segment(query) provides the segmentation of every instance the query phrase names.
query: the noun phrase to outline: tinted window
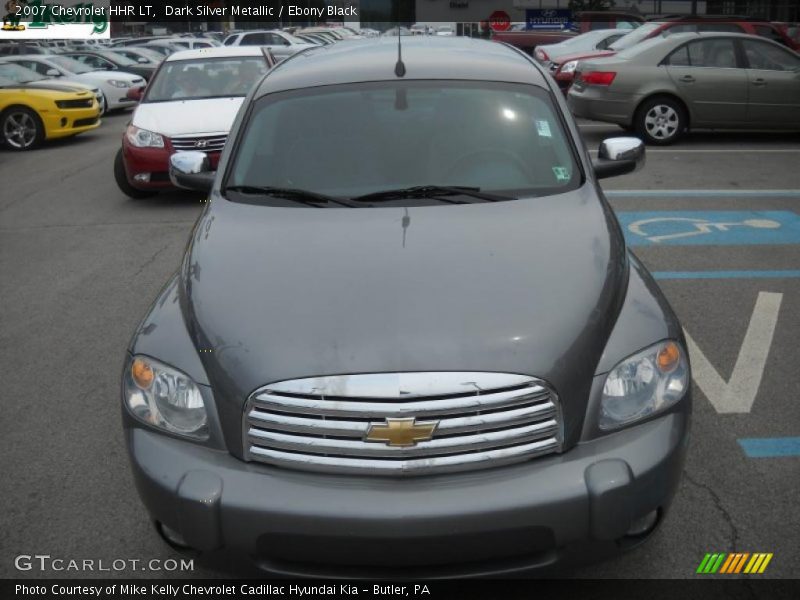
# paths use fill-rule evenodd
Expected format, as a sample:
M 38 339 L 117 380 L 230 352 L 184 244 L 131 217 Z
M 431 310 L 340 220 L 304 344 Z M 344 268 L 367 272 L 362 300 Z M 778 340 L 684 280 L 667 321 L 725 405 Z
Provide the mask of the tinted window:
M 709 39 L 687 43 L 690 65 L 694 67 L 727 68 L 734 68 L 737 66 L 736 61 L 736 55 L 733 40 L 727 39 Z
M 766 25 L 754 25 L 754 29 L 756 34 L 763 37 L 779 42 L 783 42 L 783 39 L 779 33 L 771 27 Z
M 683 24 L 669 27 L 663 30 L 662 33 L 664 36 L 676 34 L 680 33 L 695 32 L 697 31 L 697 24 Z
M 791 71 L 800 69 L 800 58 L 787 51 L 768 43 L 751 40 L 743 40 L 744 49 L 750 68 L 763 70 L 784 71 Z
M 603 40 L 597 44 L 596 49 L 600 49 L 604 50 L 611 44 L 612 44 L 621 38 L 624 34 L 615 34 Z
M 742 33 L 743 29 L 738 25 L 731 23 L 702 23 L 698 26 L 700 32 L 712 32 L 735 33 Z
M 474 186 L 485 190 L 530 190 L 543 195 L 576 188 L 582 177 L 549 95 L 536 86 L 466 82 L 398 82 L 319 87 L 268 95 L 258 101 L 244 131 L 226 185 L 293 187 L 320 193 L 350 197 L 373 192 L 420 185 Z
M 672 52 L 663 63 L 672 66 L 691 66 L 687 44 Z
M 263 33 L 251 33 L 249 34 L 245 34 L 242 38 L 240 45 L 264 45 L 268 43 L 266 40 L 266 35 Z

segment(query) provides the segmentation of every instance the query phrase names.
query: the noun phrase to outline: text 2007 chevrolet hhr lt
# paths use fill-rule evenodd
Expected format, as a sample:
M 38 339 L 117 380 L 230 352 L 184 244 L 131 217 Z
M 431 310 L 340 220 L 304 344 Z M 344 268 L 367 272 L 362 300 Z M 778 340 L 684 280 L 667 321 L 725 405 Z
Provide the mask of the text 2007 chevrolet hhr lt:
M 396 40 L 358 41 L 304 51 L 271 70 L 245 98 L 215 174 L 202 152 L 173 154 L 170 174 L 176 184 L 210 193 L 178 271 L 157 298 L 131 340 L 121 386 L 125 435 L 139 494 L 160 531 L 170 542 L 200 550 L 227 549 L 248 554 L 267 572 L 313 576 L 448 576 L 522 574 L 630 548 L 648 536 L 663 518 L 678 484 L 686 449 L 691 407 L 689 363 L 680 324 L 648 272 L 627 250 L 622 232 L 597 180 L 632 171 L 644 162 L 644 148 L 637 138 L 605 139 L 593 164 L 557 87 L 528 56 L 500 44 L 455 38 L 403 39 L 400 57 Z

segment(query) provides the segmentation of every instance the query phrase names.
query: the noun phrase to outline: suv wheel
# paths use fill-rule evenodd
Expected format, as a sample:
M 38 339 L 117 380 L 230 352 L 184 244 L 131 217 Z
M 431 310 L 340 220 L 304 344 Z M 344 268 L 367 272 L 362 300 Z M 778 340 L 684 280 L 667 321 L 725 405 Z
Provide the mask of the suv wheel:
M 647 143 L 657 145 L 668 145 L 679 139 L 686 129 L 687 121 L 685 112 L 680 103 L 670 98 L 658 97 L 647 101 L 638 109 L 635 121 L 635 127 L 637 132 Z
M 8 148 L 15 151 L 23 151 L 32 149 L 41 144 L 44 139 L 44 127 L 38 115 L 31 109 L 21 106 L 9 108 L 5 111 L 0 119 L 0 129 L 3 141 Z
M 131 198 L 136 199 L 142 199 L 150 197 L 156 194 L 156 192 L 145 190 L 141 190 L 133 187 L 129 183 L 125 169 L 122 149 L 120 149 L 117 154 L 114 161 L 114 177 L 117 184 L 121 191 Z

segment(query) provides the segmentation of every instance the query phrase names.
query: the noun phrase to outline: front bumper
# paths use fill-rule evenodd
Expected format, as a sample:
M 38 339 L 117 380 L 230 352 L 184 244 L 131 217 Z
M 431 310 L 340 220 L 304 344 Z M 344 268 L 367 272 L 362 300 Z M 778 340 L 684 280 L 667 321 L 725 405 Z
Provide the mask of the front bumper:
M 100 110 L 99 105 L 95 102 L 92 107 L 88 108 L 74 109 L 65 109 L 49 112 L 40 112 L 39 114 L 43 121 L 45 130 L 45 136 L 47 140 L 67 137 L 97 128 L 101 124 L 100 117 Z
M 122 151 L 126 174 L 129 184 L 136 189 L 145 190 L 163 190 L 174 189 L 168 174 L 170 156 L 175 152 L 169 140 L 165 140 L 165 147 L 161 148 L 146 147 L 141 148 L 131 145 L 123 135 Z M 220 152 L 208 153 L 211 167 L 215 169 L 220 157 Z
M 201 550 L 228 549 L 242 551 L 271 573 L 332 577 L 394 576 L 423 577 L 517 575 L 617 552 L 631 542 L 625 535 L 634 521 L 656 510 L 664 514 L 678 485 L 688 438 L 689 412 L 684 410 L 578 445 L 567 452 L 518 465 L 466 473 L 397 479 L 313 474 L 242 462 L 229 453 L 146 430 L 126 421 L 126 438 L 138 492 L 152 517 L 181 534 L 190 545 Z

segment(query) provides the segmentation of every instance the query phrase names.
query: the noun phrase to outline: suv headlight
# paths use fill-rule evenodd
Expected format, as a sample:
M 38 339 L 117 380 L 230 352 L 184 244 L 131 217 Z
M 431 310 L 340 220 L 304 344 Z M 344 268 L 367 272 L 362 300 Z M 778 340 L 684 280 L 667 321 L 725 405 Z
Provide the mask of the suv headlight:
M 164 138 L 159 134 L 143 129 L 138 128 L 132 125 L 129 125 L 126 131 L 126 136 L 128 140 L 133 146 L 143 148 L 143 147 L 164 148 Z
M 127 81 L 120 80 L 114 79 L 109 79 L 111 80 L 107 80 L 107 83 L 113 86 L 120 88 L 127 88 L 132 86 L 131 82 Z
M 572 73 L 576 70 L 578 64 L 578 60 L 567 61 L 560 69 L 560 72 L 565 74 Z
M 151 358 L 143 356 L 135 356 L 129 363 L 123 376 L 123 388 L 124 400 L 131 413 L 140 420 L 152 426 L 174 433 L 204 440 L 208 435 L 206 410 L 200 390 L 194 382 L 185 374 Z
M 614 367 L 607 375 L 602 394 L 599 427 L 605 430 L 614 429 L 644 418 L 663 410 L 674 404 L 684 396 L 689 384 L 689 369 L 685 350 L 675 341 L 667 340 L 658 343 L 624 360 Z

